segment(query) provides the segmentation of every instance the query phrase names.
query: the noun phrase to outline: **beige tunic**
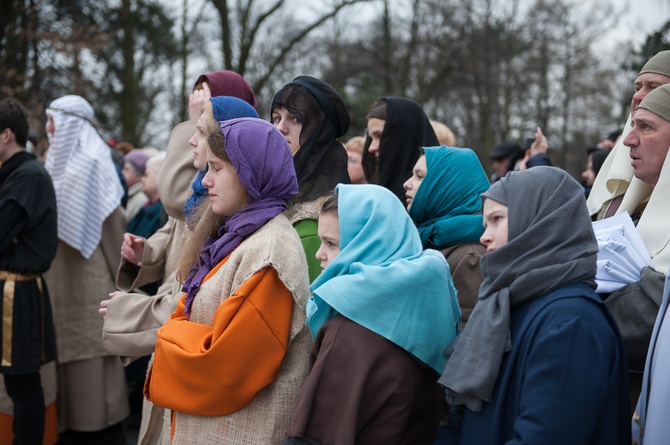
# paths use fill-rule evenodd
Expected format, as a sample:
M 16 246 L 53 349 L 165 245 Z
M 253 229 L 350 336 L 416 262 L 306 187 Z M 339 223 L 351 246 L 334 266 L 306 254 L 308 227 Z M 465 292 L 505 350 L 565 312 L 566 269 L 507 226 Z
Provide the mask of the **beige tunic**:
M 278 215 L 236 248 L 221 269 L 203 284 L 192 306 L 192 321 L 211 325 L 213 316 L 221 302 L 233 293 L 255 273 L 267 266 L 273 267 L 281 280 L 294 297 L 294 304 L 288 348 L 278 375 L 274 382 L 259 392 L 249 404 L 239 411 L 228 415 L 211 417 L 191 415 L 179 412 L 175 414 L 175 432 L 172 444 L 215 443 L 238 444 L 280 444 L 288 431 L 291 415 L 299 390 L 307 375 L 309 354 L 312 344 L 311 336 L 305 325 L 305 304 L 310 292 L 305 255 L 297 234 L 285 216 Z M 162 443 L 169 444 L 172 415 L 171 411 L 166 411 L 163 421 L 163 432 Z
M 103 345 L 110 354 L 118 355 L 125 366 L 138 357 L 153 353 L 157 331 L 174 311 L 181 294 L 181 285 L 176 279 L 176 267 L 179 259 L 180 249 L 190 232 L 184 220 L 183 208 L 191 193 L 191 184 L 197 172 L 193 164 L 192 147 L 187 143 L 196 131 L 195 122 L 188 121 L 175 126 L 170 136 L 166 158 L 157 175 L 157 185 L 161 200 L 168 215 L 168 223 L 145 241 L 145 247 L 140 268 L 121 260 L 116 277 L 116 285 L 119 292 L 110 302 L 102 331 Z M 144 400 L 138 444 L 160 444 L 163 411 Z M 153 297 L 134 291 L 137 287 L 162 279 L 163 283 Z
M 89 260 L 85 258 L 77 251 L 59 239 L 56 256 L 49 271 L 44 275 L 52 301 L 58 348 L 58 390 L 59 420 L 65 427 L 80 431 L 96 431 L 123 420 L 129 413 L 124 373 L 121 364 L 105 351 L 100 334 L 102 327 L 102 319 L 97 313 L 101 294 L 105 294 L 114 290 L 114 273 L 120 258 L 120 247 L 125 227 L 125 216 L 120 206 L 108 217 L 103 225 L 101 242 Z

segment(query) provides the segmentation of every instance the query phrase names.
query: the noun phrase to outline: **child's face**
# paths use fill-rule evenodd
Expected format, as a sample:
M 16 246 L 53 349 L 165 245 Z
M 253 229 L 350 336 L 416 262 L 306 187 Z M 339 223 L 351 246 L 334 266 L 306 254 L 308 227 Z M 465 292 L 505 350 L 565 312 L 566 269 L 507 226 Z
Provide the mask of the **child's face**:
M 413 169 L 413 174 L 403 185 L 406 192 L 405 194 L 406 198 L 406 207 L 409 212 L 414 198 L 427 172 L 427 167 L 426 156 L 422 154 L 417 161 Z
M 321 261 L 321 270 L 325 269 L 340 252 L 340 241 L 339 220 L 338 215 L 334 212 L 327 212 L 320 214 L 318 222 L 318 235 L 321 241 L 321 245 L 315 256 L 317 259 Z
M 498 202 L 491 199 L 485 199 L 483 205 L 483 222 L 485 229 L 485 233 L 480 237 L 480 242 L 486 246 L 487 252 L 491 252 L 507 244 L 508 240 L 508 207 Z

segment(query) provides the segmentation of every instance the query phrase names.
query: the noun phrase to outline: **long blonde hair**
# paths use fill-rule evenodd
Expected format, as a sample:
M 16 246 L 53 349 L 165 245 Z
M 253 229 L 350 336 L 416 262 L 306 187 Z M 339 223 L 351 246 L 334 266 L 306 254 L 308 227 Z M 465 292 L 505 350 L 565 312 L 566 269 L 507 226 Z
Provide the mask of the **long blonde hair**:
M 192 233 L 188 238 L 183 248 L 179 261 L 177 271 L 177 279 L 182 283 L 185 281 L 193 267 L 199 260 L 200 253 L 206 240 L 217 236 L 219 230 L 226 221 L 225 217 L 214 213 L 211 208 L 211 204 L 208 199 L 204 199 L 198 205 L 192 217 L 197 223 Z M 225 138 L 219 125 L 214 119 L 211 101 L 207 101 L 203 106 L 203 115 L 207 116 L 206 131 L 206 136 L 209 148 L 215 156 L 225 162 L 231 162 L 224 149 L 225 142 Z

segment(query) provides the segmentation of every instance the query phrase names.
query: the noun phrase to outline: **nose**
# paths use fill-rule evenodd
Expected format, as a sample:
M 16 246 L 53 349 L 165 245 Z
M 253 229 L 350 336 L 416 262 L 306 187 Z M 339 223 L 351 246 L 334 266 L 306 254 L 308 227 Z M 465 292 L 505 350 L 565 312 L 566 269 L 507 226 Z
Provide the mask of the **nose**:
M 373 155 L 378 156 L 379 148 L 379 141 L 377 140 L 372 140 L 370 144 L 368 149 L 370 153 L 375 154 Z
M 196 133 L 189 139 L 188 143 L 193 147 L 197 147 L 197 133 Z
M 326 260 L 325 256 L 323 252 L 323 244 L 321 244 L 315 255 L 315 258 L 321 261 L 325 261 Z
M 403 187 L 405 190 L 409 191 L 411 188 L 411 178 L 408 179 L 408 180 L 404 182 Z
M 213 187 L 213 182 L 211 179 L 211 170 L 207 170 L 201 182 L 203 186 L 209 189 Z
M 285 126 L 285 121 L 282 117 L 276 125 L 276 127 L 281 133 L 285 135 L 288 133 L 287 128 L 286 124 Z
M 624 139 L 623 144 L 628 147 L 634 147 L 638 145 L 638 140 L 636 132 L 637 131 L 633 128 Z
M 644 99 L 644 98 L 648 93 L 648 89 L 644 87 L 642 87 L 634 93 L 633 97 L 633 101 L 634 100 L 640 101 Z
M 487 247 L 491 242 L 492 241 L 489 229 L 487 227 L 484 232 L 480 238 L 480 243 Z

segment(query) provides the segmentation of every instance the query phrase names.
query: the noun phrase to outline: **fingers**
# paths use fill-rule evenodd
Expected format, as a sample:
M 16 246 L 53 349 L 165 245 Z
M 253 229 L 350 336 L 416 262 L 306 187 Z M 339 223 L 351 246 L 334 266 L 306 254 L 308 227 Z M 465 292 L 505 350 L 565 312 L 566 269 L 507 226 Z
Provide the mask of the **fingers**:
M 207 102 L 211 97 L 211 92 L 207 83 L 204 82 L 201 89 L 194 90 L 189 96 L 189 119 L 192 121 L 197 121 L 200 117 L 203 104 Z
M 109 303 L 109 300 L 102 300 L 100 303 L 98 311 L 99 315 L 103 316 L 103 318 L 106 316 Z
M 203 82 L 202 85 L 202 90 L 204 93 L 206 101 L 212 97 L 210 88 L 207 82 Z

